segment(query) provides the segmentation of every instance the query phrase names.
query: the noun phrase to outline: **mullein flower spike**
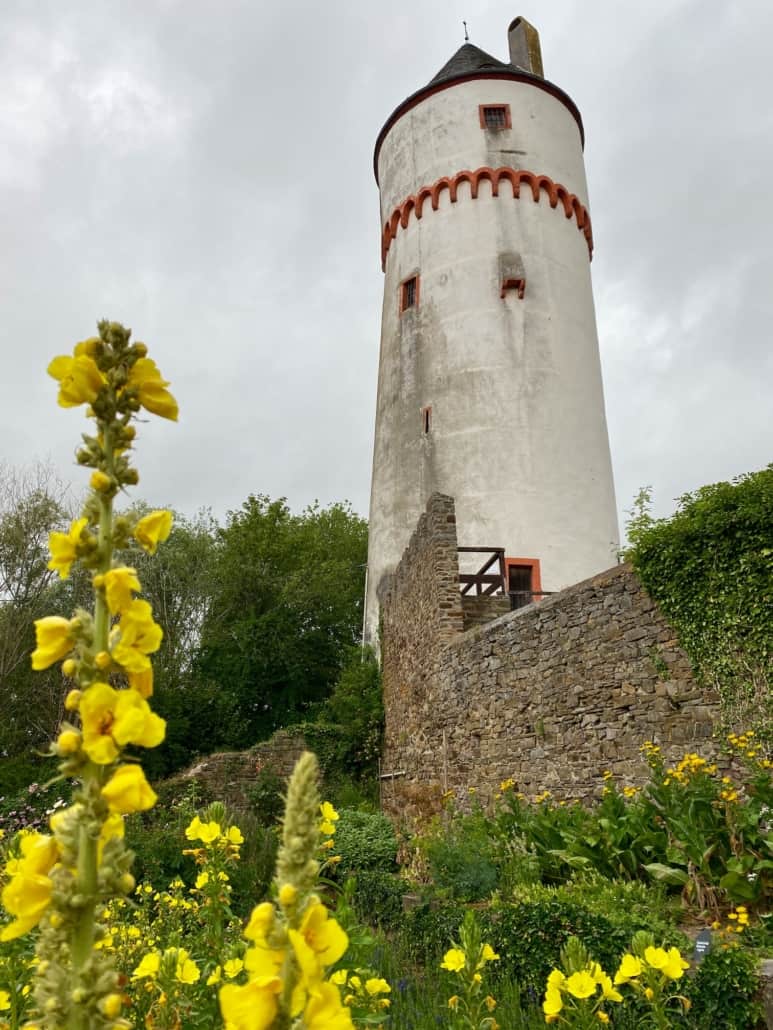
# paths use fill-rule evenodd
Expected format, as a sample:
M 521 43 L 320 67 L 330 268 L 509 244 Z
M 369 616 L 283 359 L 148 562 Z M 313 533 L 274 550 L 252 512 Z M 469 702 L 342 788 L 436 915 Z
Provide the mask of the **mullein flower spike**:
M 118 976 L 108 950 L 97 945 L 105 930 L 99 922 L 109 902 L 134 890 L 130 854 L 123 842 L 123 815 L 151 808 L 157 799 L 139 766 L 125 749 L 155 747 L 164 740 L 165 723 L 147 703 L 152 694 L 151 656 L 160 646 L 162 633 L 147 602 L 134 596 L 142 589 L 135 569 L 118 561 L 114 552 L 135 542 L 152 555 L 171 532 L 172 516 L 165 510 L 138 517 L 113 515 L 115 493 L 139 481 L 130 461 L 135 429 L 131 423 L 142 410 L 176 421 L 178 405 L 143 343 L 131 343 L 129 329 L 103 320 L 98 335 L 76 344 L 72 354 L 55 357 L 47 370 L 59 385 L 58 403 L 66 408 L 88 405 L 86 415 L 96 423 L 75 455 L 79 464 L 91 469 L 90 491 L 81 514 L 66 532 L 51 533 L 49 567 L 65 579 L 77 563 L 91 574 L 95 595 L 93 611 L 78 610 L 71 620 L 52 615 L 36 621 L 32 669 L 44 670 L 62 661 L 62 673 L 75 683 L 63 703 L 68 716 L 51 747 L 63 776 L 78 779 L 72 806 L 51 816 L 51 836 L 37 834 L 21 838 L 19 854 L 7 864 L 2 903 L 13 919 L 0 932 L 5 941 L 39 927 L 33 1025 L 43 1030 L 128 1030 L 130 1024 L 123 1018 Z M 174 958 L 187 977 L 193 975 L 189 958 L 181 953 Z

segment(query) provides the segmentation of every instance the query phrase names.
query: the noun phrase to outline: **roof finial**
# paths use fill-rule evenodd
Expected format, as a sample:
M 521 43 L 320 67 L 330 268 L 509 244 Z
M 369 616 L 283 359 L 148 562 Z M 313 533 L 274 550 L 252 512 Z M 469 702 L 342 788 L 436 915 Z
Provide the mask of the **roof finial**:
M 465 42 L 469 42 L 469 35 L 466 21 L 463 21 L 464 31 L 464 36 Z

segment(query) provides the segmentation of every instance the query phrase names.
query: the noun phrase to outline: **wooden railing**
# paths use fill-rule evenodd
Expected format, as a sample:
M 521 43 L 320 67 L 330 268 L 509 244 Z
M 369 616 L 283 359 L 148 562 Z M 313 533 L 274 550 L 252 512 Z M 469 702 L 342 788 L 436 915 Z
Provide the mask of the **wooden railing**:
M 503 548 L 479 547 L 458 547 L 457 551 L 461 553 L 476 553 L 489 554 L 490 556 L 476 573 L 460 573 L 459 578 L 462 594 L 466 595 L 474 591 L 476 596 L 488 596 L 506 593 L 505 566 L 505 552 Z M 489 571 L 495 567 L 497 571 Z

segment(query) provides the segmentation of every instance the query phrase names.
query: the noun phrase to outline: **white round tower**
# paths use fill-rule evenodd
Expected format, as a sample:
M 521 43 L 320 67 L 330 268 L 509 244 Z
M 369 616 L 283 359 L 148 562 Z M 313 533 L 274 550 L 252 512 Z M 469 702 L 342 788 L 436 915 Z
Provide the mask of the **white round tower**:
M 583 159 L 583 128 L 579 112 L 567 94 L 543 78 L 538 33 L 519 17 L 509 26 L 510 62 L 501 62 L 466 42 L 430 82 L 395 109 L 378 136 L 374 164 L 380 191 L 384 295 L 370 514 L 366 638 L 374 641 L 378 623 L 377 591 L 383 576 L 396 566 L 431 493 L 438 491 L 455 497 L 459 546 L 504 548 L 512 590 L 558 591 L 616 563 L 618 531 L 590 271 L 593 242 Z

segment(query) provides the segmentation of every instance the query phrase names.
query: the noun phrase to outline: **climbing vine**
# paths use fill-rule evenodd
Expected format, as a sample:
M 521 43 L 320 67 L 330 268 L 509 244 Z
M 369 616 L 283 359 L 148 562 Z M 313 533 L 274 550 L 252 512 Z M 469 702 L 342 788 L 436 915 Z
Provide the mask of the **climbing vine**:
M 732 481 L 710 485 L 680 497 L 675 515 L 666 519 L 653 519 L 649 513 L 650 491 L 646 487 L 636 498 L 627 527 L 630 546 L 625 555 L 677 633 L 699 679 L 719 692 L 724 728 L 753 728 L 769 744 L 773 743 L 773 511 L 773 464 L 760 471 L 741 476 Z

